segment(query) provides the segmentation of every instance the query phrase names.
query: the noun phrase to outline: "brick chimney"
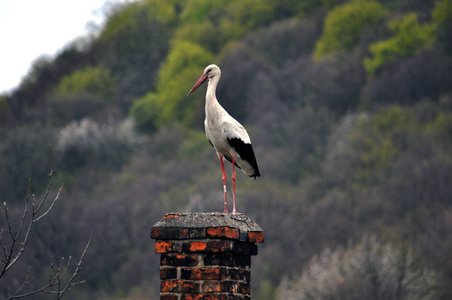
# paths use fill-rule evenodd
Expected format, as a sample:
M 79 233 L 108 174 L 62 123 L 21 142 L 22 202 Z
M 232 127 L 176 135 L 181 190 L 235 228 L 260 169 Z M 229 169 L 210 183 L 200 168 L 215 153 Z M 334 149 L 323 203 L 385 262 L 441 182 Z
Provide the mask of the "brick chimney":
M 151 230 L 151 237 L 156 240 L 155 245 L 156 253 L 161 254 L 160 273 L 161 282 L 160 289 L 160 300 L 181 300 L 185 299 L 198 300 L 228 300 L 251 299 L 250 293 L 251 267 L 251 255 L 257 255 L 257 243 L 263 242 L 264 236 L 262 229 L 251 219 L 245 215 L 236 215 L 221 213 L 168 213 Z

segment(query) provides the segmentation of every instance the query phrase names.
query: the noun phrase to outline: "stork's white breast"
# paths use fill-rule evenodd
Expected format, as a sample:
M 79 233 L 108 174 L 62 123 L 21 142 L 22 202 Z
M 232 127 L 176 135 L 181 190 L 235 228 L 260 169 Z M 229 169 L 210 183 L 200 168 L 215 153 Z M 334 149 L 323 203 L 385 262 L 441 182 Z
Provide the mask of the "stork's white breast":
M 233 151 L 227 140 L 229 138 L 239 138 L 246 143 L 250 143 L 250 139 L 246 131 L 242 125 L 237 121 L 228 115 L 223 115 L 217 120 L 209 118 L 206 118 L 205 123 L 206 136 L 212 144 L 216 150 L 219 155 L 233 155 L 232 151 Z

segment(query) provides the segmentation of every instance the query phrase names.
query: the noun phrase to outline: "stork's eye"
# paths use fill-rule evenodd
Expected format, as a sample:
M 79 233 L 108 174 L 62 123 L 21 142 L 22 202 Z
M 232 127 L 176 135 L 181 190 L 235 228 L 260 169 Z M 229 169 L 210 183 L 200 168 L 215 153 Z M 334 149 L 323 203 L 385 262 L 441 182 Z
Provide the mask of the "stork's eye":
M 210 70 L 207 70 L 206 74 L 209 74 L 210 73 L 212 69 L 208 69 Z

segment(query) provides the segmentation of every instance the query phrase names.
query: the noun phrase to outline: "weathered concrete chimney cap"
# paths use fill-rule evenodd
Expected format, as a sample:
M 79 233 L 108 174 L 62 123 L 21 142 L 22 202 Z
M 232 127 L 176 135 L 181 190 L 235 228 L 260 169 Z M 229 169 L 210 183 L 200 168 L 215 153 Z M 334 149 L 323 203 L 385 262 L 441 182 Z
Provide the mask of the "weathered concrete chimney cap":
M 263 231 L 257 223 L 249 217 L 243 214 L 236 214 L 236 215 L 227 213 L 209 212 L 205 213 L 201 212 L 172 212 L 166 214 L 159 222 L 154 225 L 154 227 L 177 227 L 194 228 L 217 227 L 221 227 L 225 226 L 239 229 L 245 231 Z
M 194 238 L 196 234 L 200 238 L 211 237 L 223 237 L 240 240 L 246 242 L 263 242 L 263 230 L 256 222 L 249 217 L 243 214 L 239 214 L 235 215 L 226 213 L 208 212 L 172 212 L 166 214 L 162 219 L 153 226 L 151 233 L 151 237 L 155 239 L 177 239 Z M 212 230 L 216 228 L 222 230 Z M 238 233 L 236 237 L 234 232 Z

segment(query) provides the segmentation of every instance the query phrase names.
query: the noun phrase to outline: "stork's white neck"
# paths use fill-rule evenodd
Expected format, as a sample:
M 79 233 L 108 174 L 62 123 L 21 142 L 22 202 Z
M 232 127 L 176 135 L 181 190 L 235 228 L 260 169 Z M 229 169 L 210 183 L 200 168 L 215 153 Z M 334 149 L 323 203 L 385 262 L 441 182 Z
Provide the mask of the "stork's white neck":
M 214 76 L 214 77 L 208 79 L 208 87 L 206 93 L 206 98 L 205 109 L 206 117 L 207 119 L 211 118 L 216 119 L 222 114 L 223 109 L 217 100 L 216 95 L 216 88 L 220 78 L 220 76 Z
M 217 102 L 216 95 L 216 88 L 220 78 L 220 76 L 215 76 L 213 77 L 208 79 L 208 87 L 206 93 L 206 100 L 207 102 L 212 101 Z

